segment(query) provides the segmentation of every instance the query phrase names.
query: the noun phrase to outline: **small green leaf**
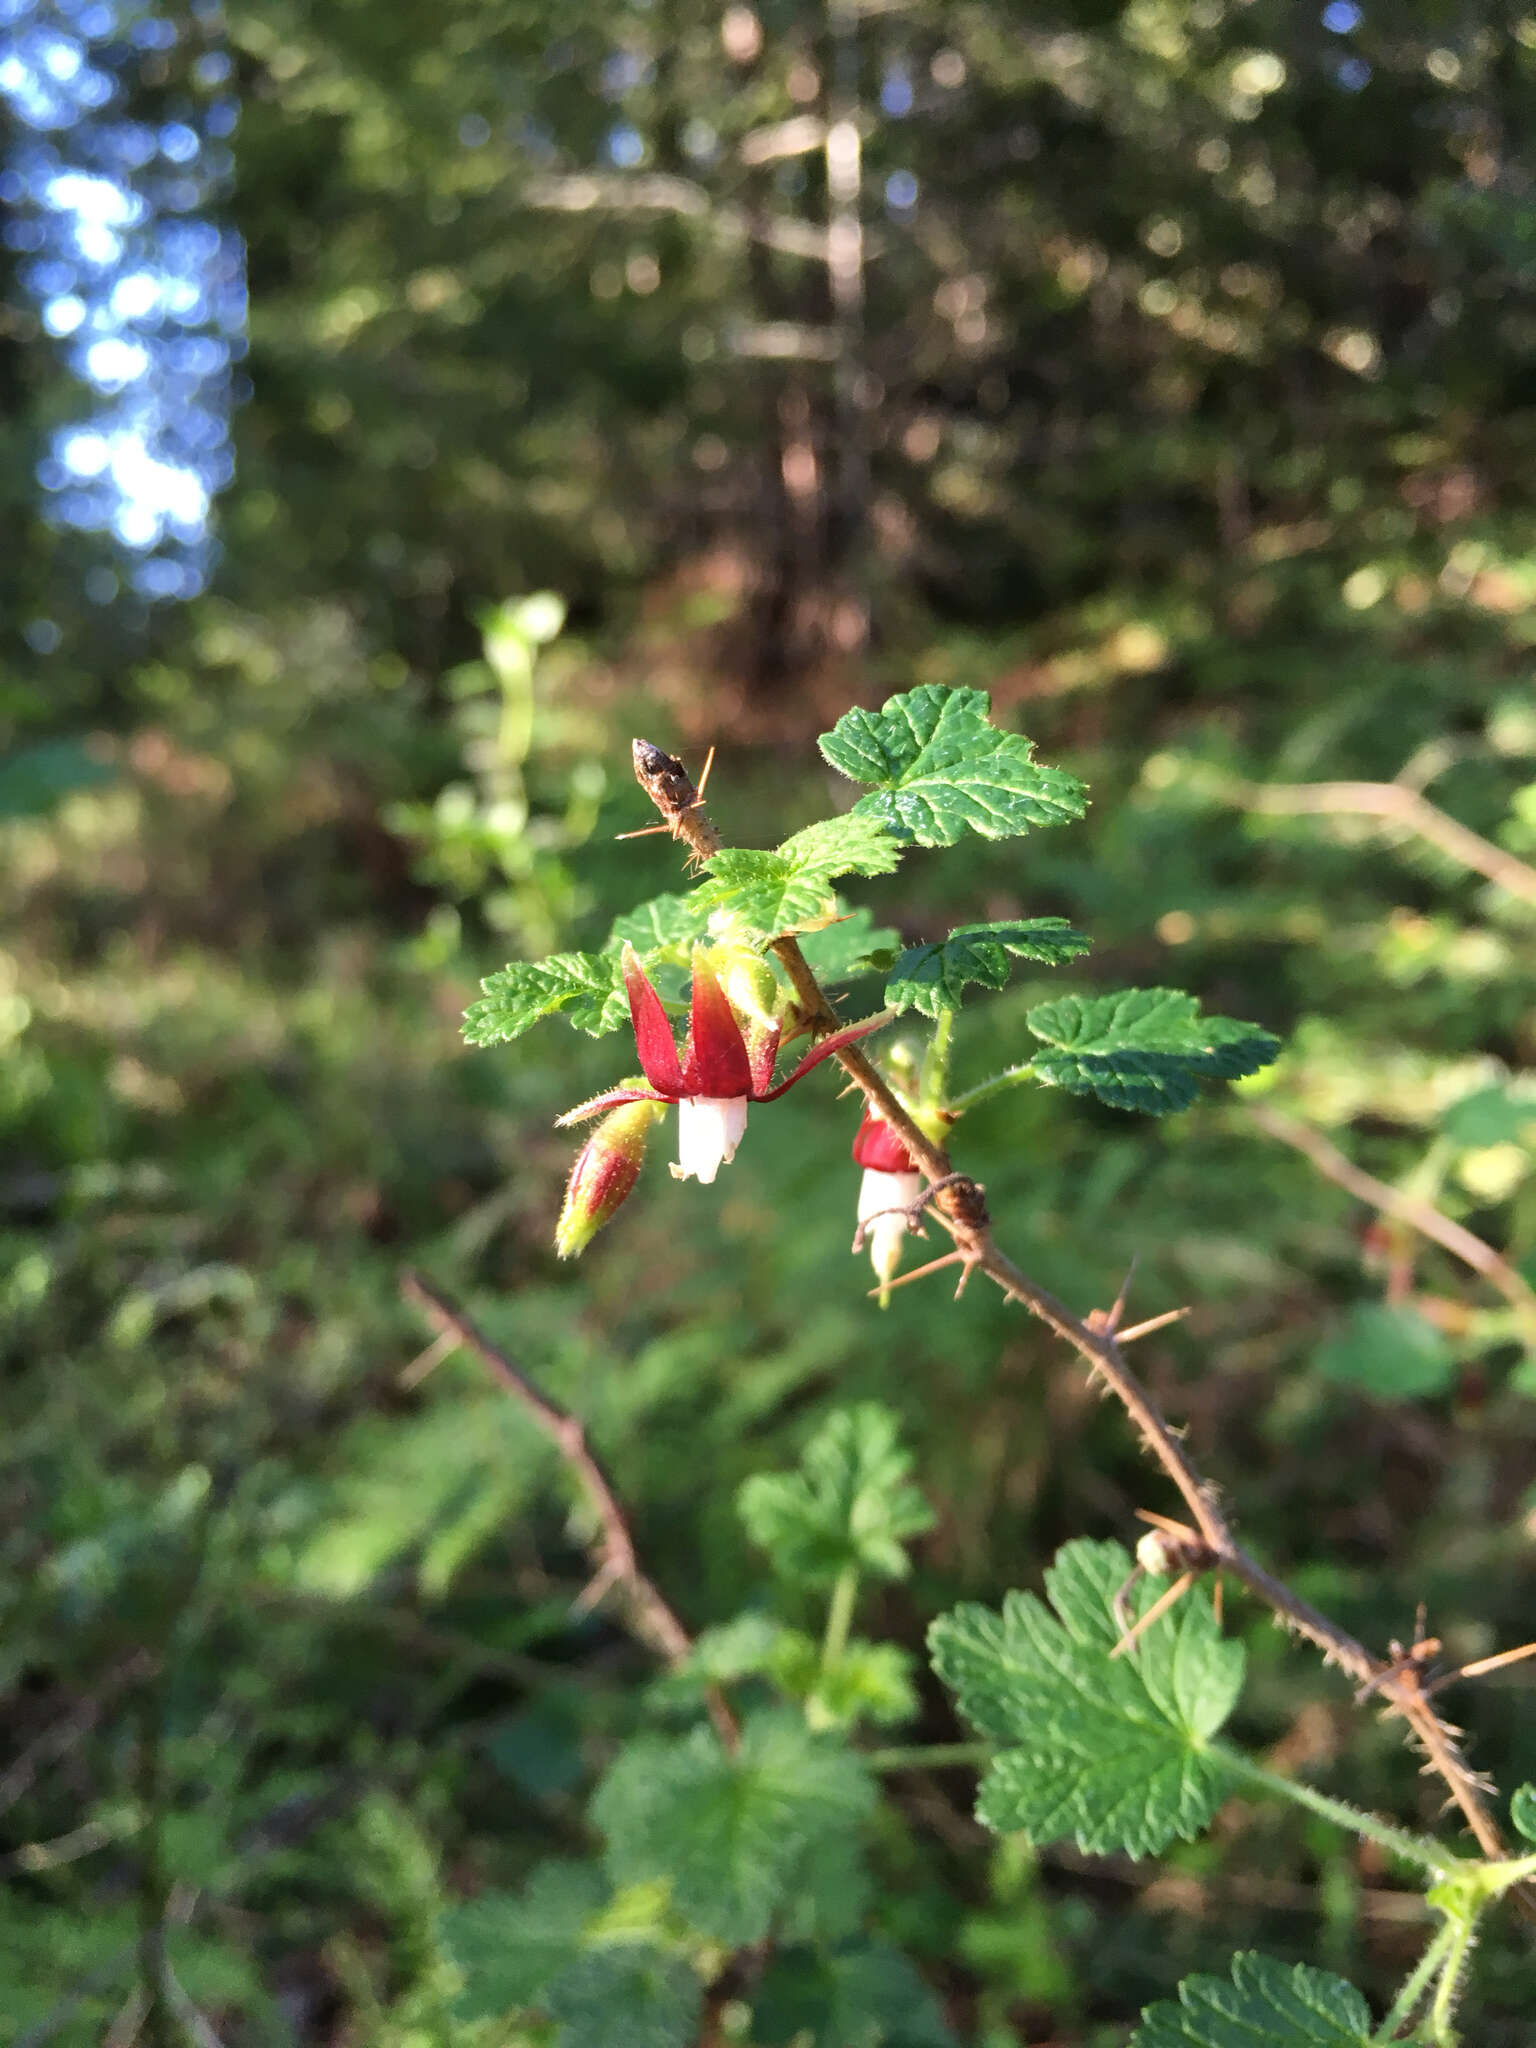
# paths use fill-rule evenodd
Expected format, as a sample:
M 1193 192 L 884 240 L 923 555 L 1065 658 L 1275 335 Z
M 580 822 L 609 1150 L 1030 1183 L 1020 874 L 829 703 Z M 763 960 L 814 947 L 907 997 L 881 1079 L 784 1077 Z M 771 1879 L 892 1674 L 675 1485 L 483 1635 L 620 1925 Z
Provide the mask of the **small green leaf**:
M 1320 1345 L 1313 1359 L 1314 1369 L 1325 1378 L 1358 1387 L 1384 1400 L 1423 1398 L 1444 1393 L 1455 1381 L 1458 1362 L 1445 1336 L 1413 1308 L 1382 1303 L 1364 1303 L 1353 1306 L 1342 1328 Z
M 1142 1633 L 1134 1653 L 1112 1660 L 1109 1654 L 1122 1633 L 1113 1602 L 1131 1575 L 1132 1560 L 1119 1545 L 1076 1541 L 1060 1550 L 1045 1580 L 1053 1612 L 1031 1594 L 1009 1593 L 1001 1613 L 966 1605 L 936 1621 L 929 1635 L 934 1667 L 957 1694 L 961 1710 L 981 1733 L 1005 1744 L 981 1785 L 977 1818 L 1001 1833 L 1023 1830 L 1036 1845 L 1071 1835 L 1086 1853 L 1153 1854 L 1175 1837 L 1191 1839 L 1205 1827 L 1233 1781 L 1209 1742 L 1231 1712 L 1242 1684 L 1243 1646 L 1222 1640 L 1207 1600 L 1189 1596 Z M 1146 1611 L 1156 1593 L 1145 1585 L 1126 1603 L 1132 1617 Z
M 699 901 L 696 893 L 683 896 L 669 892 L 652 899 L 614 920 L 602 952 L 620 952 L 628 942 L 649 966 L 649 957 L 662 952 L 680 961 L 686 960 L 693 944 L 704 940 L 708 933 L 708 911 Z
M 875 819 L 902 840 L 932 846 L 953 846 L 965 830 L 993 840 L 1023 834 L 1031 828 L 1082 817 L 1087 793 L 1072 775 L 1034 762 L 1032 743 L 1021 736 L 1002 732 L 988 722 L 990 699 L 985 691 L 924 685 L 887 700 L 878 712 L 851 710 L 818 742 L 825 759 L 845 776 L 874 787 L 855 804 L 853 815 Z
M 920 1708 L 913 1675 L 915 1660 L 911 1653 L 895 1643 L 877 1643 L 856 1639 L 848 1642 L 840 1654 L 829 1662 L 818 1660 L 819 1666 L 812 1689 L 806 1694 L 808 1709 L 816 1725 L 851 1726 L 862 1720 L 889 1727 L 914 1719 Z
M 1129 2048 L 1368 2048 L 1374 2037 L 1370 2013 L 1362 1995 L 1344 1979 L 1305 1965 L 1290 1966 L 1256 1953 L 1242 1951 L 1233 1957 L 1230 1980 L 1198 1975 L 1179 1984 L 1179 2003 L 1161 2002 L 1147 2009 Z
M 1130 990 L 1094 997 L 1065 997 L 1037 1006 L 1027 1014 L 1028 1029 L 1047 1046 L 1031 1063 L 1037 1078 L 1075 1094 L 1094 1096 L 1111 1107 L 1160 1115 L 1185 1108 L 1195 1099 L 1201 1078 L 1237 1079 L 1274 1062 L 1280 1041 L 1257 1025 L 1201 1015 L 1196 999 L 1181 990 Z
M 752 2039 L 764 2048 L 788 2048 L 792 2042 L 807 2048 L 953 2048 L 954 2037 L 945 2024 L 934 1996 L 905 1956 L 883 1942 L 857 1938 L 824 1953 L 805 1947 L 783 1949 L 775 1956 L 753 2000 Z
M 691 2048 L 697 2040 L 703 1997 L 701 1982 L 683 1959 L 646 1942 L 624 1941 L 596 1946 L 572 1965 L 551 1988 L 544 2004 L 559 2026 L 554 2048 Z
M 824 923 L 838 914 L 833 881 L 848 873 L 872 875 L 890 872 L 898 865 L 901 848 L 888 831 L 871 819 L 850 814 L 818 822 L 789 838 L 778 850 L 724 849 L 706 862 L 712 878 L 695 892 L 695 899 L 705 912 L 766 940 L 784 933 Z
M 1536 1843 L 1536 1785 L 1524 1782 L 1513 1794 L 1510 1804 L 1510 1818 L 1513 1826 L 1528 1841 Z
M 900 935 L 892 928 L 875 926 L 868 908 L 860 907 L 824 928 L 804 933 L 799 942 L 803 956 L 824 987 L 853 979 L 864 972 L 887 970 L 900 950 Z M 840 897 L 835 906 L 840 914 L 847 908 Z
M 750 1538 L 768 1553 L 777 1572 L 806 1586 L 829 1587 L 846 1568 L 888 1579 L 904 1578 L 910 1568 L 903 1540 L 930 1529 L 935 1517 L 920 1493 L 907 1481 L 913 1458 L 897 1441 L 897 1417 L 878 1403 L 833 1412 L 805 1449 L 797 1474 L 754 1475 L 739 1489 L 737 1508 Z
M 629 1020 L 628 1003 L 622 980 L 620 957 L 617 952 L 598 955 L 579 953 L 553 955 L 538 962 L 514 962 L 482 981 L 483 997 L 471 1005 L 465 1015 L 464 1036 L 470 1044 L 485 1046 L 514 1040 L 544 1018 L 564 1010 L 574 1027 L 595 1037 L 614 1030 Z
M 768 1711 L 747 1718 L 737 1750 L 727 1754 L 711 1728 L 700 1728 L 679 1739 L 645 1735 L 626 1746 L 598 1789 L 590 1813 L 606 1837 L 608 1870 L 618 1886 L 670 1878 L 675 1911 L 698 1932 L 737 1947 L 761 1940 L 792 1893 L 813 1881 L 816 1859 L 834 1853 L 874 1805 L 873 1786 L 857 1758 L 844 1745 L 812 1733 L 799 1713 Z
M 943 940 L 909 948 L 898 957 L 885 991 L 886 1006 L 902 1010 L 914 1008 L 931 1017 L 960 1006 L 966 984 L 977 983 L 997 991 L 1005 986 L 1011 971 L 1010 956 L 1058 965 L 1087 951 L 1091 942 L 1062 919 L 1054 917 L 992 925 L 961 926 Z
M 466 2022 L 505 2015 L 540 2004 L 551 1983 L 581 1955 L 584 1931 L 603 1906 L 609 1888 L 596 1865 L 554 1861 L 538 1867 L 522 1895 L 491 1890 L 445 1911 L 441 1929 L 444 1948 L 463 1974 L 464 1986 L 455 2003 L 456 2017 Z
M 1504 1087 L 1488 1087 L 1463 1097 L 1446 1111 L 1442 1120 L 1442 1131 L 1453 1143 L 1469 1148 L 1483 1148 L 1510 1142 L 1529 1142 L 1536 1134 L 1536 1100 L 1520 1098 Z

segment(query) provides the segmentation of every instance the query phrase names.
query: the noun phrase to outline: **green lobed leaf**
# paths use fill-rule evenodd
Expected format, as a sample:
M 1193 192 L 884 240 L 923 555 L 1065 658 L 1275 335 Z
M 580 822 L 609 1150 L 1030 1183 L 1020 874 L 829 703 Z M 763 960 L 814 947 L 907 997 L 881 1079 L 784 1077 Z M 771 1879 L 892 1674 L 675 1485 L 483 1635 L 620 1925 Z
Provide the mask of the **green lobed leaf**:
M 1445 1392 L 1455 1381 L 1458 1369 L 1454 1351 L 1444 1335 L 1414 1308 L 1377 1302 L 1354 1305 L 1341 1328 L 1320 1345 L 1313 1358 L 1314 1369 L 1324 1378 L 1362 1388 L 1383 1400 L 1401 1400 L 1433 1396 Z
M 950 846 L 967 830 L 992 840 L 1018 835 L 1037 827 L 1083 817 L 1087 802 L 1084 786 L 1068 773 L 1035 763 L 1032 742 L 989 724 L 990 699 L 985 691 L 928 684 L 887 700 L 877 713 L 859 709 L 848 712 L 817 742 L 828 763 L 852 780 L 874 786 L 855 804 L 853 815 L 875 819 L 901 840 L 932 846 Z
M 736 1947 L 766 1938 L 776 1913 L 814 1880 L 816 1864 L 827 1856 L 845 1856 L 847 1838 L 872 1809 L 874 1790 L 858 1758 L 842 1744 L 812 1733 L 799 1713 L 771 1710 L 747 1718 L 735 1753 L 725 1752 L 712 1728 L 702 1727 L 681 1738 L 643 1736 L 626 1746 L 597 1790 L 590 1814 L 606 1838 L 606 1861 L 617 1886 L 668 1878 L 676 1913 L 699 1932 Z
M 628 1021 L 629 1014 L 618 952 L 597 955 L 585 953 L 556 954 L 538 962 L 514 962 L 482 981 L 483 995 L 465 1013 L 464 1035 L 469 1044 L 486 1046 L 513 1041 L 546 1017 L 565 1011 L 574 1027 L 595 1037 L 617 1029 Z
M 1003 1743 L 979 1790 L 977 1817 L 1000 1833 L 1023 1830 L 1036 1845 L 1071 1835 L 1086 1853 L 1153 1854 L 1175 1837 L 1191 1839 L 1204 1828 L 1233 1783 L 1222 1758 L 1208 1746 L 1236 1703 L 1245 1666 L 1242 1645 L 1223 1641 L 1208 1602 L 1192 1593 L 1145 1631 L 1132 1654 L 1110 1659 L 1122 1631 L 1113 1603 L 1131 1575 L 1132 1561 L 1120 1545 L 1082 1540 L 1064 1546 L 1045 1577 L 1050 1608 L 1030 1594 L 1010 1592 L 1000 1613 L 969 1604 L 934 1622 L 929 1639 L 935 1671 L 957 1694 L 961 1710 L 981 1733 Z M 1143 1585 L 1126 1604 L 1133 1618 L 1150 1606 L 1157 1590 Z
M 550 1985 L 580 1957 L 585 1929 L 599 1912 L 609 1892 L 602 1873 L 595 1865 L 552 1861 L 537 1868 L 522 1895 L 492 1890 L 447 1909 L 442 1918 L 442 1944 L 463 1975 L 464 1984 L 455 2004 L 456 2017 L 464 2021 L 496 2017 L 541 2004 Z
M 737 929 L 767 939 L 830 920 L 838 914 L 833 881 L 848 873 L 875 875 L 893 871 L 902 851 L 896 839 L 876 821 L 852 813 L 816 823 L 786 840 L 777 850 L 723 849 L 706 862 L 712 878 L 695 892 L 695 900 L 708 915 L 730 922 Z
M 932 1018 L 961 1006 L 964 986 L 973 982 L 998 991 L 1005 986 L 1011 971 L 1010 957 L 1030 959 L 1052 965 L 1061 964 L 1087 951 L 1091 941 L 1059 917 L 960 927 L 940 941 L 914 946 L 899 954 L 885 989 L 885 1005 L 902 1011 L 913 1007 Z
M 1161 2002 L 1147 2009 L 1129 2048 L 1368 2048 L 1374 2037 L 1370 2013 L 1362 1995 L 1346 1980 L 1305 1965 L 1289 1965 L 1250 1951 L 1234 1955 L 1229 1980 L 1199 1975 L 1179 1984 L 1179 2003 Z
M 1202 1015 L 1195 998 L 1180 990 L 1131 990 L 1093 997 L 1065 997 L 1034 1007 L 1027 1015 L 1029 1030 L 1047 1046 L 1031 1062 L 1038 1079 L 1080 1095 L 1092 1095 L 1112 1107 L 1160 1115 L 1183 1109 L 1195 1099 L 1201 1078 L 1237 1079 L 1257 1071 L 1275 1060 L 1281 1042 L 1258 1025 Z
M 1512 1825 L 1527 1841 L 1536 1843 L 1536 1785 L 1525 1783 L 1516 1789 L 1510 1800 L 1510 1817 Z
M 802 934 L 799 944 L 804 957 L 819 981 L 825 986 L 851 980 L 862 973 L 888 969 L 901 948 L 900 936 L 893 928 L 876 926 L 867 908 L 860 907 L 826 927 Z M 840 914 L 847 908 L 840 897 L 834 905 Z
M 845 1942 L 826 1954 L 804 1946 L 783 1949 L 774 1957 L 753 1999 L 752 2039 L 764 2048 L 787 2048 L 792 2043 L 808 2048 L 952 2048 L 954 2037 L 945 2023 L 935 1997 L 906 1958 L 885 1943 L 863 1938 Z
M 667 892 L 642 904 L 614 920 L 602 952 L 620 952 L 627 942 L 645 960 L 661 952 L 686 961 L 693 944 L 708 937 L 708 912 L 694 892 L 686 896 Z
M 806 1586 L 829 1587 L 846 1568 L 888 1579 L 904 1578 L 910 1567 L 903 1541 L 933 1526 L 933 1511 L 907 1477 L 914 1461 L 897 1440 L 898 1418 L 880 1403 L 867 1403 L 834 1412 L 804 1450 L 798 1473 L 749 1477 L 737 1495 L 738 1511 L 751 1540 L 768 1553 L 777 1572 Z
M 697 2040 L 703 2000 L 703 1986 L 686 1961 L 647 1942 L 617 1941 L 594 1947 L 574 1963 L 551 1988 L 544 2003 L 558 2026 L 554 2048 L 691 2048 Z

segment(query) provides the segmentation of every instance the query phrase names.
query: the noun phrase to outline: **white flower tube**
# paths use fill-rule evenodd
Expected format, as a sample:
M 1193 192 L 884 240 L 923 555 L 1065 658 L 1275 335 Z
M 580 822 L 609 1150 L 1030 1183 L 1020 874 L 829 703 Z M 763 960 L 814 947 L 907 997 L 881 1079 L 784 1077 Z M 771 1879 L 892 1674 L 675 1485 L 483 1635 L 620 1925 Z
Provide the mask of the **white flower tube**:
M 866 1167 L 863 1173 L 857 1205 L 857 1223 L 869 1226 L 866 1236 L 873 1268 L 882 1287 L 887 1287 L 899 1268 L 902 1249 L 901 1241 L 907 1230 L 906 1211 L 922 1192 L 923 1176 L 916 1171 L 892 1172 Z
M 721 1164 L 732 1161 L 747 1123 L 748 1097 L 682 1097 L 678 1102 L 678 1160 L 672 1170 L 675 1178 L 695 1177 L 701 1184 L 713 1184 Z

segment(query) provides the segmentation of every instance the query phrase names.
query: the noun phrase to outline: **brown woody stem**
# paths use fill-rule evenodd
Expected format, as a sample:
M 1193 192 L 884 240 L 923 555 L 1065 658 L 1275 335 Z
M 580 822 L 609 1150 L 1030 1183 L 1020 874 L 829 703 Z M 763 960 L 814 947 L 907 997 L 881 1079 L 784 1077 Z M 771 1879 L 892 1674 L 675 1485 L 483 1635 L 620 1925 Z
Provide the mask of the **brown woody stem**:
M 1474 1774 L 1459 1754 L 1451 1731 L 1436 1713 L 1414 1668 L 1384 1662 L 1268 1572 L 1237 1543 L 1210 1483 L 1200 1474 L 1154 1400 L 1124 1360 L 1113 1331 L 1092 1328 L 1021 1272 L 994 1244 L 982 1193 L 975 1183 L 954 1175 L 947 1152 L 927 1139 L 858 1045 L 833 1055 L 881 1117 L 895 1128 L 929 1181 L 950 1180 L 933 1205 L 968 1266 L 978 1266 L 1009 1297 L 1028 1309 L 1073 1348 L 1127 1411 L 1147 1450 L 1179 1491 L 1217 1572 L 1235 1577 L 1287 1627 L 1306 1638 L 1359 1683 L 1370 1685 L 1408 1723 L 1431 1768 L 1441 1777 L 1485 1855 L 1497 1861 L 1507 1853 Z M 633 742 L 637 777 L 667 825 L 701 862 L 720 850 L 723 842 L 682 763 L 642 739 Z M 773 941 L 773 949 L 789 977 L 801 1015 L 816 1037 L 830 1033 L 841 1021 L 791 934 Z
M 597 1519 L 599 1533 L 592 1547 L 600 1586 L 618 1585 L 626 1599 L 635 1633 L 671 1667 L 681 1667 L 692 1653 L 692 1637 L 659 1590 L 641 1569 L 625 1513 L 605 1467 L 587 1442 L 583 1422 L 545 1393 L 506 1353 L 490 1342 L 465 1312 L 421 1275 L 407 1271 L 401 1278 L 401 1294 L 421 1311 L 434 1328 L 474 1354 L 496 1382 L 520 1404 L 555 1447 L 580 1484 Z M 722 1694 L 713 1686 L 705 1694 L 711 1717 L 725 1747 L 733 1748 L 738 1738 L 736 1723 Z

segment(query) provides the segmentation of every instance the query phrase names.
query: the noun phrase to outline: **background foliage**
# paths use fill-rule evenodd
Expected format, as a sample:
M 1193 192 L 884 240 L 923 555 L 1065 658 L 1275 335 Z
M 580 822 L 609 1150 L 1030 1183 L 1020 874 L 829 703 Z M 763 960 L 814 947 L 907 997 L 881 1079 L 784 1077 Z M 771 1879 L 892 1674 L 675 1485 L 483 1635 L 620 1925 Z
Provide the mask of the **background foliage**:
M 902 1290 L 879 1317 L 846 1250 L 856 1178 L 819 1077 L 759 1118 L 715 1200 L 656 1175 L 572 1274 L 549 1249 L 569 1147 L 552 1116 L 614 1078 L 606 1049 L 566 1033 L 470 1052 L 458 1024 L 481 975 L 514 955 L 599 947 L 616 915 L 681 881 L 667 841 L 612 842 L 648 818 L 626 770 L 630 733 L 718 756 L 711 790 L 742 846 L 773 844 L 830 806 L 811 738 L 851 704 L 926 682 L 976 686 L 1092 794 L 1085 825 L 908 861 L 859 892 L 904 947 L 962 925 L 1057 917 L 1094 935 L 1079 985 L 1180 985 L 1289 1042 L 1264 1098 L 1220 1092 L 1164 1125 L 1038 1090 L 968 1120 L 968 1158 L 1020 1263 L 1078 1306 L 1109 1302 L 1134 1255 L 1137 1307 L 1195 1306 L 1139 1356 L 1263 1552 L 1373 1644 L 1410 1636 L 1417 1602 L 1458 1658 L 1529 1634 L 1533 1372 L 1521 1309 L 1399 1225 L 1384 1225 L 1253 1120 L 1272 1104 L 1472 1229 L 1536 1284 L 1532 905 L 1379 821 L 1256 812 L 1255 784 L 1405 777 L 1473 830 L 1528 858 L 1536 847 L 1530 193 L 1536 27 L 1516 10 L 1379 5 L 839 6 L 235 3 L 224 25 L 242 112 L 232 215 L 248 246 L 252 347 L 215 587 L 180 609 L 87 600 L 93 543 L 44 525 L 22 488 L 49 422 L 76 400 L 17 288 L 0 339 L 9 524 L 0 680 L 0 1328 L 9 1392 L 4 1468 L 7 1901 L 0 1914 L 0 2040 L 130 2040 L 140 1915 L 164 1910 L 177 1980 L 226 2043 L 506 2039 L 519 1966 L 484 1903 L 516 1895 L 530 1943 L 560 1944 L 591 1912 L 595 1852 L 643 1928 L 654 1777 L 615 1759 L 677 1737 L 647 1658 L 581 1592 L 585 1534 L 551 1456 L 465 1357 L 423 1375 L 399 1268 L 431 1271 L 590 1425 L 631 1507 L 644 1560 L 690 1625 L 818 1625 L 804 1591 L 766 1577 L 742 1483 L 790 1470 L 833 1408 L 890 1408 L 935 1521 L 859 1625 L 909 1657 L 883 1678 L 903 1742 L 963 1733 L 918 1653 L 935 1612 L 1033 1587 L 1067 1538 L 1120 1536 L 1161 1496 L 1126 1435 L 1039 1330 L 981 1291 Z M 877 2041 L 1120 2043 L 1143 2005 L 1250 1947 L 1387 1991 L 1422 1941 L 1392 1871 L 1324 1826 L 1229 1800 L 1212 1836 L 1145 1864 L 984 1836 L 961 1772 L 832 1787 L 865 1826 L 871 1886 L 846 1950 L 788 1949 L 775 1982 L 781 2041 L 835 1992 Z M 1397 1739 L 1265 1622 L 1238 1612 L 1250 1670 L 1237 1733 L 1279 1768 L 1427 1825 L 1438 1801 Z M 572 1968 L 551 2016 L 571 2037 L 617 1994 L 675 2024 L 696 1991 L 667 1954 L 630 1946 Z M 1025 1019 L 1063 988 L 1026 954 L 960 1040 L 977 1076 L 1038 1048 Z M 1455 1698 L 1477 1760 L 1508 1786 L 1536 1772 L 1519 1674 Z M 1523 2041 L 1536 1990 L 1524 1935 L 1505 1929 L 1480 1957 L 1480 2041 Z M 481 2020 L 455 2005 L 477 1928 L 498 1969 Z M 756 1938 L 758 1903 L 708 1885 L 723 1943 Z M 802 1773 L 764 1707 L 762 1770 Z M 833 150 L 826 124 L 860 129 L 857 183 Z M 45 616 L 61 637 L 43 660 L 23 631 Z

